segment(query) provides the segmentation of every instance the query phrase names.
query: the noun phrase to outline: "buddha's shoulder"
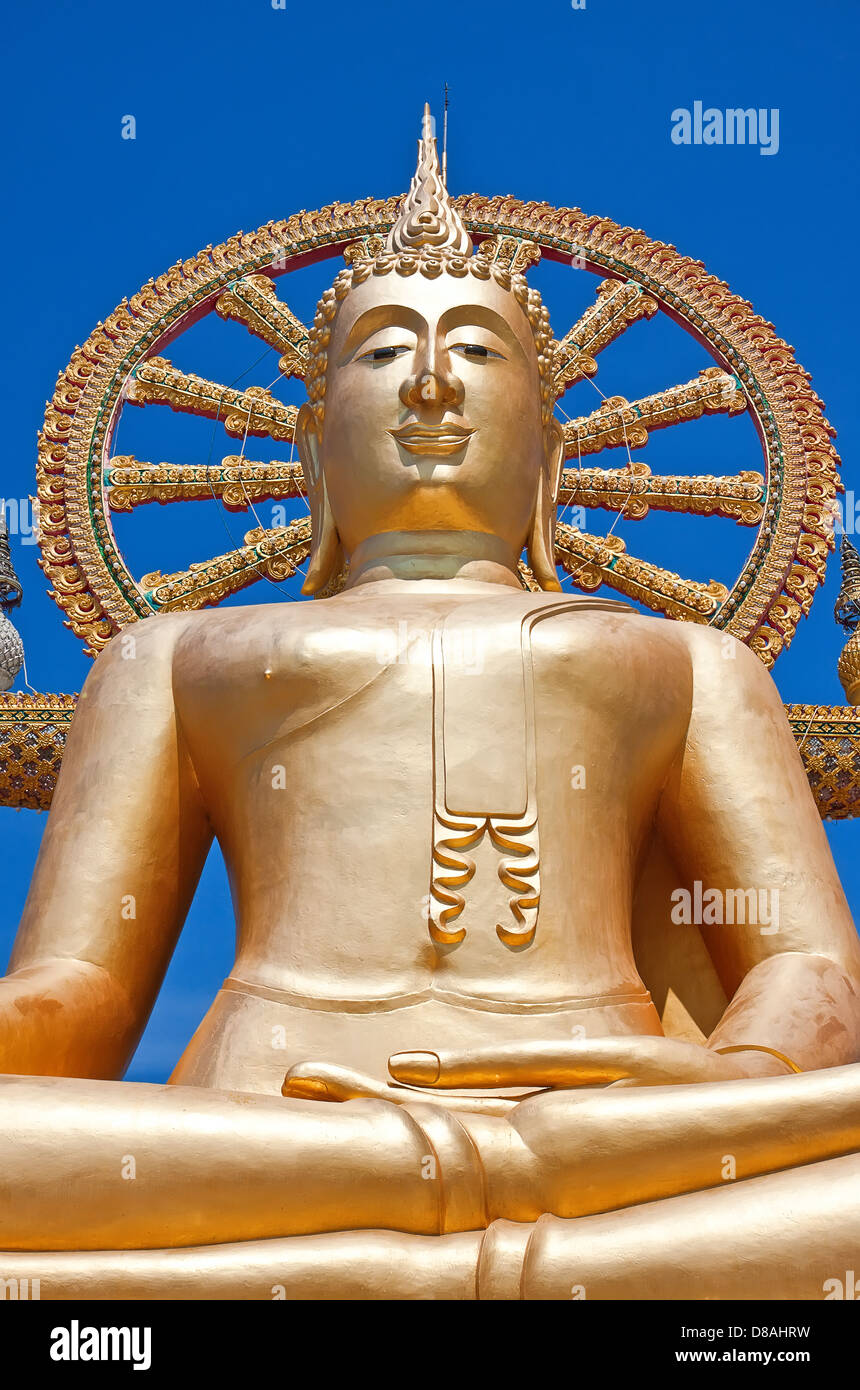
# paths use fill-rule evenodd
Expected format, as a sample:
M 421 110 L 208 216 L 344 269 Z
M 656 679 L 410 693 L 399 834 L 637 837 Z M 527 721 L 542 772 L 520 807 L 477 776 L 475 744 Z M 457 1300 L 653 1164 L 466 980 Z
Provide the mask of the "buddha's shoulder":
M 143 658 L 146 664 L 171 669 L 179 662 L 194 662 L 199 659 L 212 660 L 217 654 L 218 666 L 227 666 L 249 653 L 255 653 L 276 638 L 306 631 L 316 625 L 310 612 L 316 605 L 296 602 L 211 609 L 186 613 L 159 614 L 143 620 L 117 634 L 108 645 L 98 663 L 102 668 L 127 662 L 130 657 Z
M 647 614 L 624 603 L 608 599 L 544 594 L 536 596 L 537 602 L 529 608 L 537 620 L 532 630 L 537 644 L 578 660 L 583 648 L 602 653 L 608 663 L 632 664 L 640 657 L 664 682 L 682 676 L 695 683 L 722 680 L 740 688 L 761 683 L 765 668 L 749 647 L 726 631 L 704 624 Z
M 729 633 L 704 623 L 667 618 L 662 615 L 645 613 L 627 603 L 609 598 L 545 593 L 523 596 L 538 616 L 562 616 L 586 621 L 597 628 L 618 631 L 631 643 L 662 642 L 695 660 L 704 655 L 715 653 L 733 658 L 739 649 L 748 650 L 745 645 Z

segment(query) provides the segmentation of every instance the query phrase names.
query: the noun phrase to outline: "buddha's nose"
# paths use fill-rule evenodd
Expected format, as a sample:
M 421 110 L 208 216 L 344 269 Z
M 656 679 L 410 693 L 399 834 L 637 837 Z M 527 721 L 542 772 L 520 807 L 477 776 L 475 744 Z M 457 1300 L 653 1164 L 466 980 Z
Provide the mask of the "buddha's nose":
M 436 362 L 432 366 L 426 365 L 405 379 L 400 389 L 400 397 L 404 405 L 411 409 L 430 408 L 444 408 L 462 405 L 463 395 L 463 387 L 458 377 L 440 362 Z

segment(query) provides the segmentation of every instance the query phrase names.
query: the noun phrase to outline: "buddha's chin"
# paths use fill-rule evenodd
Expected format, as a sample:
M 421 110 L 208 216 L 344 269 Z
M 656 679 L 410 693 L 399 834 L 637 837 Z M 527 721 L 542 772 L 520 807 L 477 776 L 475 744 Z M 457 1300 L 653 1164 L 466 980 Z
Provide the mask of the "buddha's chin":
M 431 479 L 418 483 L 395 509 L 391 510 L 380 530 L 434 534 L 441 531 L 462 532 L 491 532 L 495 530 L 487 517 L 487 508 L 475 505 L 476 500 L 466 495 L 445 476 L 435 476 Z

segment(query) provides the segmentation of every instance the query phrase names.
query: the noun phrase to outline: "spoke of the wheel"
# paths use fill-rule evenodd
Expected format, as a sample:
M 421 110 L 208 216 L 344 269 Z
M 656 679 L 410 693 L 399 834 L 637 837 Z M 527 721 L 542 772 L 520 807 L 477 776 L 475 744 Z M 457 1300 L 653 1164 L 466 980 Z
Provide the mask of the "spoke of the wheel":
M 563 524 L 558 524 L 555 538 L 556 558 L 570 574 L 574 585 L 591 593 L 604 584 L 651 609 L 671 617 L 706 623 L 712 619 L 727 596 L 727 587 L 717 581 L 706 583 L 685 579 L 652 563 L 628 555 L 623 540 L 617 536 L 594 536 Z
M 568 421 L 563 425 L 567 457 L 585 456 L 612 447 L 642 448 L 647 442 L 649 429 L 658 429 L 701 417 L 705 413 L 737 414 L 746 410 L 746 398 L 738 380 L 718 367 L 705 368 L 697 378 L 632 402 L 618 396 L 609 398 L 592 414 Z
M 605 279 L 597 288 L 597 300 L 568 331 L 557 345 L 555 357 L 555 381 L 560 393 L 584 377 L 591 377 L 597 370 L 596 358 L 599 352 L 621 335 L 636 320 L 654 315 L 658 307 L 657 301 L 632 282 Z
M 157 612 L 187 611 L 217 604 L 227 597 L 264 578 L 280 582 L 295 574 L 298 566 L 310 554 L 311 538 L 310 518 L 305 518 L 286 527 L 256 529 L 246 534 L 244 545 L 230 552 L 191 566 L 185 571 L 168 575 L 155 572 L 141 577 L 140 587 Z
M 251 275 L 237 281 L 217 299 L 215 309 L 222 318 L 235 320 L 245 325 L 250 332 L 282 353 L 279 365 L 282 375 L 303 377 L 306 369 L 308 349 L 308 330 L 278 296 L 272 280 L 265 275 Z
M 643 519 L 651 509 L 702 515 L 714 515 L 734 520 L 744 525 L 756 525 L 762 520 L 766 487 L 763 476 L 756 472 L 744 472 L 734 475 L 652 475 L 647 465 L 636 460 L 630 467 L 621 469 L 569 468 L 563 472 L 559 498 L 560 504 L 602 508 L 624 512 L 625 519 Z
M 154 464 L 137 460 L 132 455 L 114 457 L 105 471 L 104 480 L 108 504 L 113 511 L 128 511 L 151 502 L 163 503 L 220 498 L 227 510 L 244 511 L 252 501 L 285 499 L 304 495 L 305 487 L 302 464 L 279 461 L 255 462 L 238 455 L 226 455 L 219 465 L 176 465 L 168 463 Z
M 238 390 L 209 381 L 194 374 L 181 372 L 165 359 L 154 357 L 144 362 L 136 371 L 127 390 L 127 401 L 136 405 L 155 403 L 168 405 L 174 410 L 220 420 L 228 434 L 243 438 L 247 435 L 267 436 L 282 442 L 293 442 L 297 407 L 283 405 L 264 387 L 254 387 Z

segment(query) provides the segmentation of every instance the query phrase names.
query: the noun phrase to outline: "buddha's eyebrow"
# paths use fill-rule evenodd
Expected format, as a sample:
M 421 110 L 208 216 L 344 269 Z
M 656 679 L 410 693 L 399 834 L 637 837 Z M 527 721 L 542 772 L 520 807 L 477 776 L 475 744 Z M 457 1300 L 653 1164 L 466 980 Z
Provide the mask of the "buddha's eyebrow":
M 385 304 L 372 307 L 360 314 L 348 332 L 339 359 L 341 363 L 346 362 L 364 340 L 378 330 L 388 327 L 402 327 L 412 331 L 417 335 L 426 327 L 426 321 L 417 311 L 403 304 Z

